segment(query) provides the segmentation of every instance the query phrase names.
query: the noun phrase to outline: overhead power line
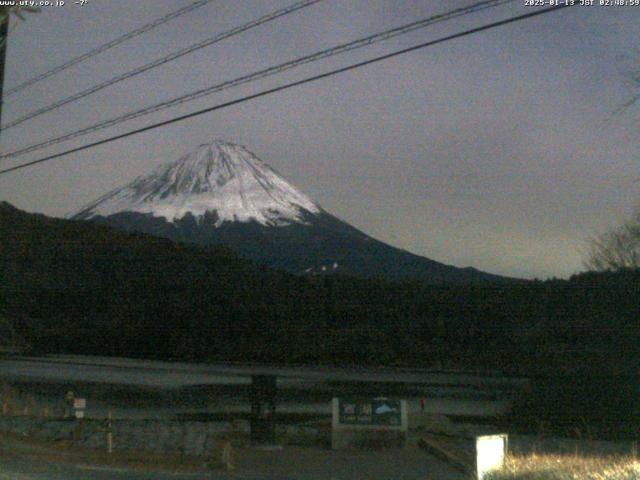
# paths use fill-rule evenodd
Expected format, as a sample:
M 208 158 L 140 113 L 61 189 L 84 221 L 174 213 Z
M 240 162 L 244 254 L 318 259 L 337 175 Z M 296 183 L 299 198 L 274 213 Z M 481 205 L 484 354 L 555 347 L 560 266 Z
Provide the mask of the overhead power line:
M 5 98 L 43 80 L 59 73 L 69 68 L 125 42 L 183 15 L 206 5 L 215 0 L 199 0 L 168 14 L 123 35 L 109 42 L 95 48 L 64 63 L 30 79 L 8 90 L 4 94 Z
M 146 115 L 244 84 L 275 75 L 302 65 L 367 46 L 437 23 L 515 1 L 516 0 L 485 0 L 475 4 L 423 19 L 353 41 L 323 50 L 243 76 L 208 87 L 185 95 L 128 113 L 113 118 L 75 131 L 70 133 L 41 142 L 1 155 L 0 159 L 11 158 L 31 152 L 106 128 Z
M 303 0 L 263 16 L 257 19 L 175 52 L 96 85 L 25 115 L 3 126 L 1 130 L 5 130 L 23 123 L 31 119 L 93 94 L 110 86 L 138 75 L 201 49 L 209 46 L 258 26 L 312 5 L 323 0 Z
M 278 92 L 333 76 L 418 50 L 470 35 L 552 12 L 561 10 L 572 5 L 567 4 L 553 7 L 549 7 L 488 24 L 420 44 L 327 72 L 289 83 L 194 112 L 161 122 L 137 129 L 55 154 L 6 169 L 0 170 L 0 175 L 25 168 L 114 141 L 201 115 L 215 111 Z

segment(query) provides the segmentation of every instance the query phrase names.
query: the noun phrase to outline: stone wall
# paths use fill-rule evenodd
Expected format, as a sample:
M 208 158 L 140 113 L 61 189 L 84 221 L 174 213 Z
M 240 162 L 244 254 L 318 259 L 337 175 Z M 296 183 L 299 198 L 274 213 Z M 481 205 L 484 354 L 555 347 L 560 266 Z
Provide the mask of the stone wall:
M 246 442 L 249 437 L 249 425 L 247 421 L 239 420 L 228 422 L 191 422 L 148 420 L 113 420 L 112 424 L 113 450 L 143 450 L 164 453 L 177 453 L 193 456 L 205 456 L 213 453 L 223 440 L 232 440 Z M 106 425 L 104 421 L 88 419 L 82 420 L 68 419 L 42 419 L 24 416 L 0 417 L 0 431 L 43 440 L 58 441 L 65 441 L 72 445 L 89 448 L 106 449 L 107 443 Z M 323 442 L 323 434 L 317 427 L 294 425 L 277 425 L 278 442 L 285 444 L 315 444 Z

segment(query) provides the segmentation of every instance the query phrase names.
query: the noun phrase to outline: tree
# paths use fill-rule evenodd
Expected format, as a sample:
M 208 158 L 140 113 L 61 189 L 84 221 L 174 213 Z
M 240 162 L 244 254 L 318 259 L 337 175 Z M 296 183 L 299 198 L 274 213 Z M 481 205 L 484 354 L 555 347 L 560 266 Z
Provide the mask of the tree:
M 20 20 L 24 20 L 23 13 L 27 12 L 30 13 L 36 13 L 40 12 L 40 9 L 36 7 L 24 6 L 0 6 L 0 23 L 3 23 L 7 17 L 11 14 L 16 15 Z
M 28 347 L 21 335 L 17 331 L 17 327 L 20 322 L 23 330 L 31 328 L 33 321 L 25 316 L 8 316 L 0 312 L 0 352 L 5 353 L 17 353 L 25 351 Z
M 632 216 L 631 218 L 619 226 L 603 233 L 590 239 L 590 249 L 585 264 L 589 269 L 600 271 L 630 269 L 640 269 L 640 207 Z
M 36 7 L 24 6 L 0 6 L 0 25 L 1 25 L 8 21 L 11 14 L 15 15 L 19 19 L 24 21 L 25 19 L 22 13 L 36 13 L 40 12 L 40 9 Z M 0 39 L 0 48 L 6 40 L 6 36 Z

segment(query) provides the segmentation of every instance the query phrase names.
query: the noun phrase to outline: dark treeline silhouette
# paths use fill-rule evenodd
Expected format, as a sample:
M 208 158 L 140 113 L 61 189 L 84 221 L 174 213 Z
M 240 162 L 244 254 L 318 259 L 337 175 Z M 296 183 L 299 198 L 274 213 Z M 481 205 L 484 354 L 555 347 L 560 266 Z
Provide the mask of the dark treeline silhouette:
M 197 248 L 139 234 L 120 233 L 108 227 L 24 213 L 5 203 L 0 208 L 0 315 L 32 319 L 15 326 L 35 351 L 94 354 L 205 361 L 257 361 L 279 363 L 323 363 L 490 369 L 531 374 L 574 373 L 578 372 L 627 373 L 636 371 L 640 336 L 640 272 L 632 271 L 581 274 L 570 279 L 479 285 L 431 285 L 415 282 L 390 283 L 382 280 L 331 276 L 298 277 L 253 264 L 222 248 Z

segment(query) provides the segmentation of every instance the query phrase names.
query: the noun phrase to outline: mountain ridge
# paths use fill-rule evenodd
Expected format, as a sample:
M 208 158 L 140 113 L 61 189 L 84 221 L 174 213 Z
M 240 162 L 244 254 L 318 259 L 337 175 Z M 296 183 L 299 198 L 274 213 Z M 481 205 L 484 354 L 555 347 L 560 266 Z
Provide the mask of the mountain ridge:
M 203 144 L 194 151 L 154 170 L 149 175 L 138 177 L 132 182 L 101 197 L 69 218 L 107 224 L 126 231 L 135 231 L 198 245 L 223 245 L 248 259 L 296 274 L 339 273 L 364 277 L 381 277 L 393 280 L 416 279 L 430 283 L 466 283 L 506 281 L 510 279 L 478 270 L 472 267 L 460 268 L 444 264 L 386 244 L 372 237 L 329 213 L 243 146 L 217 140 L 209 144 Z

